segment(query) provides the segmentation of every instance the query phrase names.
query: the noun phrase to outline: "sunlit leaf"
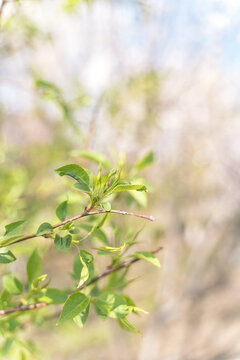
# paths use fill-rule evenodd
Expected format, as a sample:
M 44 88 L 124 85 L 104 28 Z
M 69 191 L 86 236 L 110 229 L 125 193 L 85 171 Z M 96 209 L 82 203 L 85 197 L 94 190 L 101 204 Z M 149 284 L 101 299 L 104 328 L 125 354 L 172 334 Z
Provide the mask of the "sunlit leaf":
M 42 261 L 36 248 L 32 253 L 27 263 L 27 271 L 28 279 L 29 283 L 32 283 L 34 279 L 35 279 L 41 275 L 42 273 Z
M 45 222 L 43 223 L 39 226 L 39 227 L 37 231 L 37 236 L 40 236 L 51 233 L 53 232 L 53 228 L 52 228 L 51 224 L 50 224 L 46 222 Z
M 4 235 L 5 237 L 8 236 L 18 235 L 21 231 L 26 221 L 16 221 L 18 222 L 14 222 L 9 224 L 5 226 L 5 231 Z
M 55 236 L 54 243 L 56 247 L 59 251 L 66 252 L 70 248 L 72 240 L 72 236 L 69 234 L 65 235 L 67 236 L 61 237 L 60 235 L 56 234 Z
M 152 151 L 151 151 L 148 153 L 139 160 L 135 166 L 136 169 L 140 171 L 141 170 L 146 167 L 150 165 L 154 162 L 154 155 Z
M 78 325 L 78 327 L 82 328 L 88 317 L 90 305 L 88 305 L 86 309 L 78 315 L 73 318 L 74 322 Z
M 4 287 L 10 294 L 17 295 L 21 294 L 23 290 L 23 287 L 20 281 L 14 276 L 10 274 L 7 274 L 2 277 L 2 282 Z
M 76 156 L 90 160 L 96 163 L 101 164 L 108 170 L 111 168 L 111 165 L 106 156 L 103 154 L 102 153 L 91 150 L 87 150 L 83 151 L 74 151 L 73 155 Z
M 4 264 L 9 263 L 10 263 L 16 260 L 16 258 L 13 253 L 9 250 L 5 252 L 1 252 L 0 255 L 0 263 Z
M 37 299 L 41 302 L 45 302 L 53 304 L 61 304 L 65 302 L 67 298 L 68 293 L 69 292 L 65 290 L 61 290 L 53 288 L 46 288 L 48 289 L 43 289 L 40 294 L 40 297 Z
M 125 318 L 119 318 L 117 319 L 120 326 L 120 327 L 124 329 L 135 333 L 140 333 L 141 335 L 141 331 L 136 328 Z
M 160 263 L 158 259 L 155 255 L 150 252 L 144 251 L 139 251 L 141 252 L 136 252 L 130 255 L 132 257 L 145 260 L 158 267 L 160 267 Z
M 89 186 L 89 176 L 87 172 L 79 165 L 75 164 L 70 164 L 59 168 L 55 170 L 60 176 L 64 176 L 65 175 L 69 176 L 73 178 L 78 182 L 81 187 L 81 190 L 89 192 L 90 191 Z
M 68 201 L 66 200 L 67 201 L 63 201 L 56 209 L 56 214 L 60 221 L 64 221 L 66 219 L 67 211 Z
M 113 193 L 125 191 L 129 191 L 133 190 L 140 191 L 145 191 L 147 190 L 145 186 L 146 185 L 132 184 L 120 184 L 113 188 L 111 192 Z
M 87 307 L 89 303 L 90 299 L 85 295 L 81 293 L 77 292 L 69 296 L 67 300 L 64 305 L 58 321 L 58 324 L 62 323 L 68 320 L 72 319 L 84 311 Z

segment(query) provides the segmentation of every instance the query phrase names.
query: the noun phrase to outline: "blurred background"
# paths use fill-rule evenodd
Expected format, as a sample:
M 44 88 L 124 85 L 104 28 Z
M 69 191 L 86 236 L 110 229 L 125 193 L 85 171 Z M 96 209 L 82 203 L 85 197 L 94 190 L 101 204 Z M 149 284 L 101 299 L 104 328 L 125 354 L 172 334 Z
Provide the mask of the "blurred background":
M 154 225 L 147 223 L 139 238 L 141 249 L 151 249 L 162 244 L 165 250 L 159 255 L 162 266 L 160 270 L 139 262 L 130 272 L 132 278 L 139 277 L 127 289 L 138 305 L 151 312 L 134 321 L 142 331 L 142 336 L 124 332 L 113 321 L 104 322 L 92 315 L 82 330 L 71 324 L 56 328 L 54 320 L 42 326 L 29 326 L 22 338 L 33 337 L 41 359 L 181 360 L 240 360 L 240 250 L 239 246 L 240 224 L 240 141 L 240 118 L 239 95 L 240 73 L 240 0 L 234 0 L 138 0 L 5 0 L 1 0 L 0 59 L 0 209 L 1 233 L 5 224 L 30 216 L 29 232 L 43 221 L 55 222 L 54 207 L 63 199 L 69 184 L 56 176 L 53 169 L 76 160 L 76 151 L 88 149 L 101 152 L 110 158 L 125 156 L 129 168 L 147 152 L 153 151 L 155 162 L 142 172 L 151 187 L 147 202 L 145 197 L 136 199 L 131 204 L 121 203 L 122 208 L 134 209 L 156 217 Z M 44 238 L 39 244 L 45 254 L 44 261 L 45 272 L 50 274 L 55 285 L 68 284 L 69 260 L 65 254 L 59 256 Z M 16 249 L 23 258 L 11 266 L 20 273 L 24 272 L 26 257 L 34 246 L 33 240 Z M 69 191 L 73 215 L 77 213 L 78 201 Z M 125 223 L 139 229 L 142 223 L 135 219 L 124 219 Z

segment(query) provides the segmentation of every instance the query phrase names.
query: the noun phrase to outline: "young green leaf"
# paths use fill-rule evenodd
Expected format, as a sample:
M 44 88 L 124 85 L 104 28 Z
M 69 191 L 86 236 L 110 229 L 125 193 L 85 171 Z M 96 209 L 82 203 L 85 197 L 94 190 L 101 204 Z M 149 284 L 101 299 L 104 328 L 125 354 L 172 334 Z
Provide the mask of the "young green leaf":
M 5 252 L 1 252 L 0 255 L 0 263 L 4 264 L 9 263 L 10 263 L 16 260 L 16 258 L 13 253 L 9 250 Z
M 40 294 L 40 297 L 37 299 L 41 302 L 45 302 L 53 304 L 62 304 L 66 301 L 68 293 L 69 292 L 65 290 L 61 290 L 53 288 L 49 288 L 47 289 L 43 289 Z
M 83 238 L 82 237 L 81 242 L 82 240 L 86 240 L 88 237 L 92 235 L 100 229 L 104 224 L 108 216 L 108 214 L 105 214 L 101 220 L 95 225 L 92 227 L 91 228 L 91 229 L 87 235 Z
M 23 290 L 23 287 L 20 281 L 14 276 L 10 274 L 7 274 L 2 277 L 2 282 L 4 287 L 10 294 L 17 295 L 21 294 Z
M 60 221 L 64 221 L 66 219 L 67 211 L 68 201 L 66 200 L 67 201 L 63 201 L 56 209 L 56 214 Z
M 145 155 L 145 156 L 141 158 L 135 166 L 136 169 L 140 171 L 141 170 L 146 167 L 150 165 L 154 162 L 154 155 L 152 151 L 151 151 Z
M 113 190 L 111 192 L 113 193 L 125 191 L 137 190 L 138 191 L 145 191 L 147 190 L 145 186 L 146 185 L 132 184 L 120 184 L 113 188 Z
M 90 299 L 85 295 L 79 292 L 78 292 L 69 296 L 67 300 L 64 305 L 57 324 L 59 324 L 71 319 L 72 319 L 84 311 L 87 307 L 89 303 Z
M 102 208 L 106 211 L 110 211 L 111 209 L 111 203 L 110 202 L 106 202 L 101 204 Z
M 5 226 L 5 230 L 4 237 L 9 236 L 18 235 L 21 231 L 26 221 L 16 221 L 18 222 L 14 222 L 9 224 Z
M 59 251 L 66 252 L 70 248 L 72 240 L 72 236 L 69 234 L 63 237 L 59 236 L 61 235 L 56 234 L 55 237 L 54 243 L 56 247 Z
M 92 254 L 85 250 L 81 249 L 79 251 L 79 255 L 83 260 L 86 264 L 89 264 L 93 262 L 94 258 Z
M 118 318 L 123 318 L 125 317 L 133 311 L 142 311 L 146 313 L 145 311 L 141 309 L 134 306 L 128 305 L 125 297 L 117 294 L 111 291 L 106 291 L 94 299 L 94 303 L 98 313 L 100 316 L 104 317 L 109 316 L 107 317 Z
M 41 275 L 42 273 L 42 261 L 36 248 L 32 253 L 27 263 L 27 271 L 28 279 L 29 283 L 32 283 L 34 279 L 35 279 Z
M 111 165 L 106 156 L 99 152 L 94 151 L 90 150 L 86 150 L 88 151 L 76 151 L 72 154 L 74 154 L 74 156 L 79 156 L 79 157 L 87 159 L 99 164 L 101 164 L 106 168 L 104 169 L 109 170 L 111 166 Z
M 20 235 L 10 236 L 6 235 L 8 236 L 0 236 L 0 243 L 1 247 L 3 247 L 11 244 L 16 242 L 18 240 L 22 238 L 22 236 Z
M 126 247 L 126 243 L 123 243 L 123 245 L 119 247 L 116 247 L 104 246 L 96 248 L 97 250 L 105 252 L 114 253 L 119 253 Z
M 97 238 L 106 245 L 107 245 L 108 247 L 109 243 L 107 236 L 103 230 L 99 229 L 92 231 L 93 230 L 93 226 L 88 224 L 84 224 L 80 226 L 82 228 L 90 233 L 91 233 L 92 236 Z
M 50 224 L 46 222 L 45 222 L 43 223 L 39 226 L 39 227 L 37 231 L 37 236 L 40 236 L 51 233 L 53 232 L 53 228 L 52 228 L 51 224 Z
M 81 264 L 82 262 L 82 267 L 81 272 L 80 279 L 77 287 L 79 287 L 87 281 L 89 277 L 89 272 L 87 264 L 84 262 L 82 257 L 80 256 L 79 256 Z
M 14 338 L 12 337 L 10 337 L 6 339 L 2 345 L 1 350 L 1 355 L 5 357 L 7 356 L 11 348 L 14 341 Z
M 136 328 L 125 318 L 119 318 L 117 319 L 119 324 L 121 328 L 135 333 L 140 333 L 141 335 L 141 331 Z
M 66 175 L 71 177 L 75 179 L 81 186 L 81 190 L 89 192 L 90 191 L 89 186 L 89 176 L 87 172 L 79 165 L 74 164 L 70 164 L 56 169 L 56 173 L 57 171 L 61 177 L 62 176 Z
M 35 289 L 37 289 L 39 287 L 40 283 L 44 281 L 47 277 L 49 275 L 45 274 L 43 275 L 42 275 L 33 280 L 32 284 L 32 288 Z
M 132 257 L 145 260 L 158 267 L 160 267 L 160 264 L 158 259 L 155 255 L 150 252 L 144 251 L 139 251 L 141 252 L 136 252 L 130 255 Z
M 82 328 L 88 317 L 90 305 L 90 303 L 85 310 L 78 315 L 73 318 L 74 322 L 81 328 Z
M 89 188 L 88 191 L 85 184 L 75 183 L 73 186 L 74 188 L 78 190 L 86 193 L 90 196 L 91 193 Z
M 131 191 L 131 194 L 129 191 L 130 196 L 141 206 L 144 208 L 148 207 L 147 206 L 148 199 L 147 198 L 147 194 L 145 192 L 135 191 Z

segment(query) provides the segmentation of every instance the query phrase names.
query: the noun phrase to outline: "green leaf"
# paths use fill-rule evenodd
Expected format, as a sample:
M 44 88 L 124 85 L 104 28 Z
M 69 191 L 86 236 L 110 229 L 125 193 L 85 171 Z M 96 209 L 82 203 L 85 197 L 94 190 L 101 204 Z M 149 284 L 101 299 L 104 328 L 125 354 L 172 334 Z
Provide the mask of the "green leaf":
M 1 349 L 1 355 L 5 357 L 6 356 L 7 356 L 14 341 L 14 338 L 7 338 L 4 342 Z
M 10 294 L 17 295 L 21 294 L 23 290 L 23 287 L 20 281 L 14 276 L 10 274 L 7 274 L 2 277 L 2 282 L 4 287 Z
M 88 194 L 89 196 L 91 193 L 89 189 L 88 191 L 86 187 L 85 184 L 76 183 L 72 186 L 76 189 L 82 191 Z
M 13 253 L 9 250 L 6 252 L 1 252 L 0 255 L 0 263 L 4 264 L 9 263 L 10 263 L 16 260 L 16 258 Z
M 9 224 L 5 226 L 5 231 L 4 236 L 9 236 L 18 235 L 21 231 L 26 221 L 16 221 L 18 222 L 14 222 Z
M 137 191 L 129 193 L 132 198 L 141 206 L 145 208 L 147 207 L 147 196 L 145 192 L 142 192 Z
M 79 234 L 80 231 L 79 228 L 72 228 L 74 229 L 70 229 L 69 232 L 74 235 L 75 234 Z
M 135 307 L 131 306 L 130 306 L 126 303 L 126 299 L 122 296 L 115 293 L 111 291 L 108 291 L 104 292 L 99 296 L 94 299 L 94 303 L 97 309 L 98 314 L 103 317 L 121 318 L 125 317 L 134 310 L 136 309 Z
M 118 192 L 134 190 L 141 191 L 145 191 L 147 190 L 145 186 L 146 185 L 132 184 L 120 184 L 113 188 L 114 189 L 110 192 L 114 193 Z
M 51 233 L 53 232 L 53 228 L 52 228 L 51 224 L 50 224 L 46 222 L 45 222 L 43 223 L 39 226 L 39 227 L 37 231 L 37 236 L 40 236 Z
M 118 318 L 118 322 L 121 328 L 135 333 L 140 333 L 141 335 L 141 331 L 136 328 L 125 318 Z
M 34 279 L 38 278 L 42 273 L 42 261 L 36 248 L 32 253 L 27 263 L 27 271 L 28 279 L 29 283 L 32 283 Z
M 5 308 L 9 306 L 8 305 L 11 299 L 11 295 L 8 291 L 4 289 L 1 294 L 0 299 L 0 301 L 1 307 Z
M 43 274 L 45 275 L 42 275 L 33 280 L 32 284 L 32 288 L 35 289 L 37 289 L 39 287 L 40 283 L 44 281 L 47 277 L 47 274 Z
M 79 258 L 82 264 L 81 274 L 79 282 L 77 287 L 79 287 L 87 281 L 89 277 L 89 272 L 87 264 L 86 264 L 81 256 L 79 256 Z
M 15 236 L 0 236 L 0 243 L 2 247 L 3 247 L 16 242 L 18 240 L 22 238 L 22 235 L 17 235 Z
M 102 231 L 104 230 L 98 229 L 93 232 L 93 230 L 92 232 L 93 226 L 88 224 L 85 224 L 81 225 L 81 227 L 82 228 L 90 233 L 90 231 L 92 236 L 97 238 L 101 241 L 106 245 L 109 245 L 109 242 L 105 233 L 105 232 Z
M 119 247 L 116 247 L 104 246 L 96 248 L 97 250 L 105 252 L 114 253 L 119 253 L 126 247 L 126 243 L 123 243 L 123 245 Z
M 160 264 L 158 259 L 155 255 L 150 252 L 144 251 L 139 251 L 141 252 L 136 252 L 130 255 L 132 257 L 145 260 L 158 267 L 160 267 Z
M 78 182 L 81 187 L 81 190 L 85 191 L 90 192 L 89 185 L 89 176 L 87 172 L 79 165 L 74 164 L 70 164 L 56 169 L 56 172 L 58 172 L 60 176 L 64 176 L 65 175 L 69 176 L 73 178 Z
M 90 232 L 83 238 L 82 237 L 81 242 L 82 240 L 86 240 L 88 237 L 92 235 L 101 228 L 104 224 L 108 216 L 108 214 L 105 214 L 103 217 L 97 224 L 92 227 L 91 228 Z
M 63 201 L 56 209 L 56 214 L 60 221 L 64 221 L 66 219 L 67 211 L 68 201 L 66 200 L 67 201 Z
M 72 240 L 72 236 L 69 234 L 64 237 L 59 236 L 61 235 L 56 234 L 55 237 L 54 243 L 56 247 L 59 251 L 66 252 L 70 248 Z
M 78 315 L 73 318 L 74 322 L 81 328 L 82 328 L 88 317 L 90 305 L 88 305 L 86 309 Z
M 90 299 L 85 295 L 81 293 L 77 292 L 69 296 L 63 307 L 60 317 L 58 321 L 58 324 L 62 323 L 68 320 L 72 319 L 84 311 L 87 307 L 89 303 Z
M 62 304 L 66 301 L 68 293 L 69 292 L 65 290 L 61 290 L 53 288 L 49 288 L 47 289 L 43 289 L 38 300 L 42 302 L 45 302 L 53 304 Z
M 93 262 L 94 258 L 92 254 L 85 250 L 81 249 L 79 251 L 79 255 L 83 260 L 86 264 L 89 264 Z
M 87 159 L 99 164 L 101 164 L 106 168 L 104 169 L 108 170 L 111 168 L 111 165 L 106 156 L 99 152 L 94 151 L 90 150 L 86 150 L 88 151 L 76 151 L 72 154 L 75 156 L 79 156 L 79 157 Z
M 110 211 L 111 209 L 111 203 L 110 202 L 106 202 L 101 204 L 102 208 L 106 211 Z
M 154 155 L 152 151 L 151 151 L 149 152 L 148 152 L 145 156 L 141 158 L 135 166 L 136 169 L 140 171 L 141 170 L 146 167 L 150 165 L 154 162 Z
M 93 262 L 92 262 L 88 264 L 84 263 L 82 257 L 80 258 L 79 254 L 75 257 L 73 265 L 73 277 L 77 282 L 78 280 L 78 286 L 79 286 L 86 281 L 87 284 L 95 275 Z

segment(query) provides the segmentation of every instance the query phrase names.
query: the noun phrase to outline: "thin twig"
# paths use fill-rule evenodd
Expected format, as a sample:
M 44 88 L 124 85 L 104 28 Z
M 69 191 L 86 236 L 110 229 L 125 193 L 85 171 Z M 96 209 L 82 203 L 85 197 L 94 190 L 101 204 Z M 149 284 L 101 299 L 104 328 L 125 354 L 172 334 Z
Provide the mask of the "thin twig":
M 91 285 L 114 272 L 118 271 L 124 268 L 127 268 L 140 260 L 139 258 L 136 258 L 129 260 L 114 268 L 109 269 L 100 274 L 92 279 L 88 284 L 84 284 L 79 287 L 74 291 L 73 291 L 68 295 L 78 292 Z M 42 303 L 37 303 L 29 305 L 24 306 L 20 306 L 6 309 L 0 310 L 0 316 L 8 315 L 9 314 L 19 312 L 23 312 L 41 308 L 51 305 L 51 304 L 44 302 L 40 302 Z M 164 248 L 161 246 L 150 252 L 154 255 Z
M 131 212 L 124 211 L 120 210 L 112 210 L 108 211 L 102 210 L 92 211 L 92 212 L 85 210 L 85 211 L 71 218 L 65 220 L 59 223 L 52 226 L 53 229 L 55 229 L 66 224 L 70 222 L 72 222 L 84 217 L 94 215 L 109 213 L 124 215 L 129 215 L 145 219 L 151 221 L 155 221 L 155 220 L 152 216 L 148 216 Z M 35 233 L 33 234 L 29 235 L 21 238 L 9 244 L 3 245 L 0 246 L 0 248 L 2 247 L 6 247 L 23 241 L 37 237 L 39 237 L 40 236 Z M 42 235 L 42 236 L 47 237 L 48 234 L 44 234 L 46 235 Z

